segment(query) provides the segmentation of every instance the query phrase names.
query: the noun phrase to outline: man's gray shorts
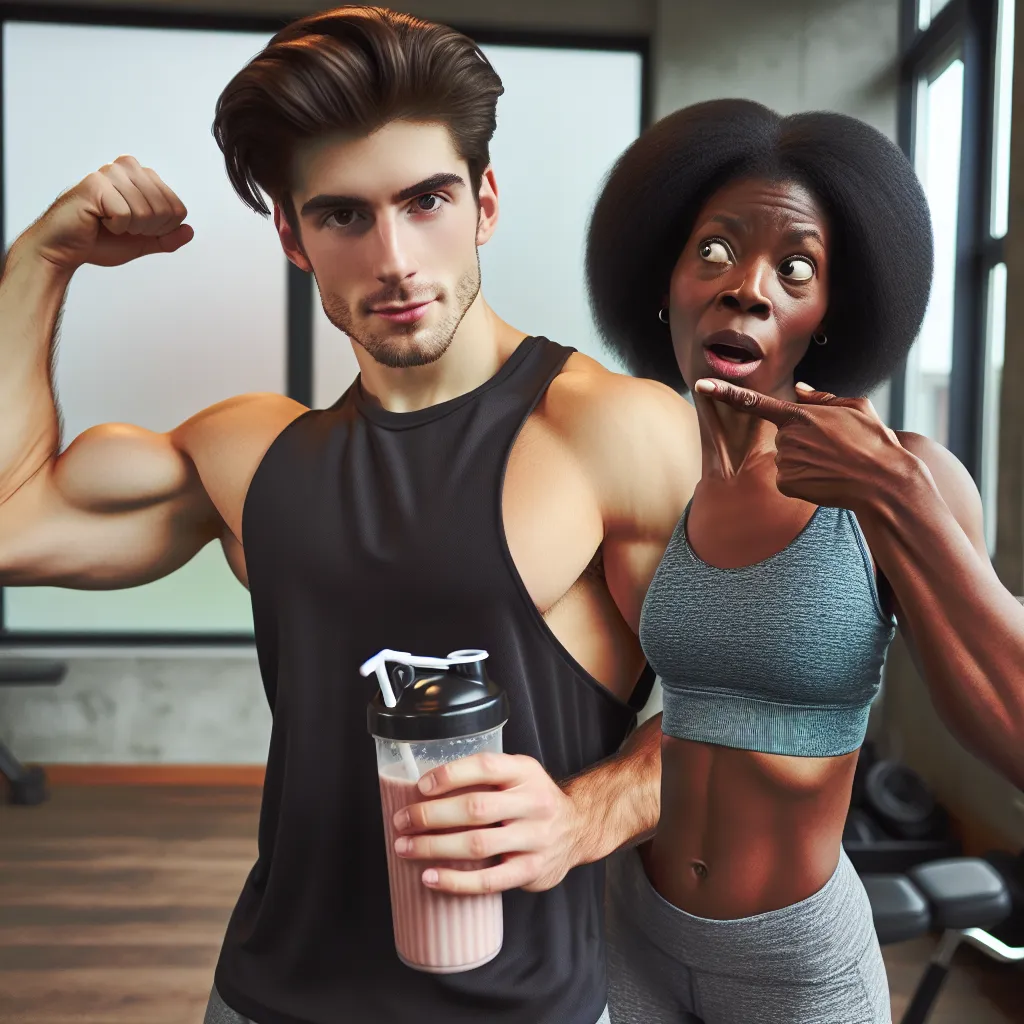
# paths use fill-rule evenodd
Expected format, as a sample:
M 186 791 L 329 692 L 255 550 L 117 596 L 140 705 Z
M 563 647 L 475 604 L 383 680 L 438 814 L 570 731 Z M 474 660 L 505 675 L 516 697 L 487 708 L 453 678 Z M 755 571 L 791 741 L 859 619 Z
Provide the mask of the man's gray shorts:
M 255 1024 L 248 1018 L 244 1017 L 228 1007 L 224 1003 L 215 987 L 212 992 L 204 1020 L 204 1024 Z M 609 1012 L 607 1007 L 596 1024 L 610 1024 Z M 417 1019 L 416 1009 L 413 1005 L 409 1010 L 411 1022 Z
M 891 1022 L 888 987 L 867 893 L 844 852 L 833 875 L 820 891 L 790 907 L 736 920 L 715 920 L 693 916 L 667 902 L 651 886 L 635 848 L 612 855 L 608 865 L 607 925 L 609 998 L 612 1024 L 886 1024 Z

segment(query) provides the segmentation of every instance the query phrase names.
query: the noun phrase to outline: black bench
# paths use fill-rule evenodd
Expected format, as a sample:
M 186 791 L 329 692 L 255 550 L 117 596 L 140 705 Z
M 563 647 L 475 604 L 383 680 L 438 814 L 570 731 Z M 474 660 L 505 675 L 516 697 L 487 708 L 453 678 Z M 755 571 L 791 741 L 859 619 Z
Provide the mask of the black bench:
M 949 971 L 952 958 L 957 948 L 965 942 L 975 946 L 996 959 L 1008 963 L 1024 962 L 1024 950 L 1007 946 L 986 931 L 1004 921 L 1012 909 L 1011 897 L 1002 876 L 986 861 L 978 858 L 954 857 L 916 865 L 907 869 L 905 874 L 863 874 L 862 880 L 869 897 L 880 944 L 890 944 L 908 940 L 932 931 L 942 931 L 942 937 L 900 1023 L 921 1024 L 927 1020 Z
M 0 773 L 8 779 L 11 803 L 29 805 L 41 804 L 47 797 L 45 774 L 41 768 L 24 766 L 14 755 L 0 739 Z M 15 685 L 54 685 L 62 681 L 66 675 L 67 667 L 64 662 L 36 659 L 0 659 L 0 686 Z

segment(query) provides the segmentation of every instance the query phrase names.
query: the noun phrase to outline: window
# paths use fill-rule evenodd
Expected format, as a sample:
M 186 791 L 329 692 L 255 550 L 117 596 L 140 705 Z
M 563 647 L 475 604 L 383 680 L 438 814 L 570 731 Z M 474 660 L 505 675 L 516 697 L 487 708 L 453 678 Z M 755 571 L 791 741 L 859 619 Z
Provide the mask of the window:
M 1008 222 L 1011 118 L 1014 39 L 1014 3 L 1009 0 L 1000 0 L 998 13 L 995 76 L 994 115 L 995 128 L 990 232 L 993 238 L 1001 238 L 1006 234 Z
M 1008 211 L 1010 113 L 1014 24 L 1012 0 L 904 0 L 901 76 L 900 142 L 914 163 L 930 204 L 935 240 L 935 276 L 923 327 L 902 371 L 891 382 L 890 425 L 923 433 L 946 445 L 972 473 L 982 495 L 990 550 L 995 542 L 998 472 L 998 428 L 1005 320 L 1006 275 L 1002 252 Z
M 998 498 L 998 443 L 1006 312 L 1006 265 L 1000 262 L 991 267 L 987 283 L 988 295 L 985 341 L 985 365 L 984 422 L 982 430 L 982 495 L 985 512 L 986 534 L 990 551 L 995 550 Z M 1014 33 L 1014 0 L 1000 0 L 998 13 L 994 97 L 994 128 L 989 236 L 991 258 L 995 260 L 1001 252 L 1008 225 L 1011 117 Z
M 266 44 L 269 33 L 9 21 L 3 24 L 3 217 L 5 246 L 11 243 L 61 192 L 123 152 L 154 168 L 186 204 L 196 237 L 173 255 L 154 255 L 116 268 L 82 267 L 71 282 L 61 327 L 55 378 L 65 423 L 65 444 L 97 422 L 128 422 L 158 431 L 166 431 L 206 406 L 241 392 L 285 390 L 286 320 L 286 264 L 273 231 L 241 203 L 231 189 L 210 127 L 216 96 L 233 74 Z M 249 595 L 231 572 L 216 541 L 176 573 L 143 587 L 116 591 L 82 591 L 45 587 L 7 588 L 3 596 L 4 627 L 9 636 L 182 634 L 196 637 L 252 635 Z
M 1007 274 L 1005 263 L 998 263 L 990 271 L 988 286 L 988 303 L 986 329 L 986 370 L 983 431 L 982 497 L 985 516 L 986 537 L 990 552 L 994 550 L 996 534 L 998 490 L 998 450 L 1000 401 L 1002 382 L 1006 313 Z
M 6 246 L 66 188 L 124 151 L 153 166 L 186 203 L 197 236 L 177 254 L 151 257 L 115 269 L 82 267 L 72 283 L 62 324 L 57 374 L 67 442 L 95 423 L 121 421 L 163 431 L 217 400 L 252 390 L 280 391 L 319 408 L 334 402 L 358 370 L 350 345 L 323 316 L 313 279 L 286 262 L 273 228 L 246 208 L 230 188 L 210 127 L 217 94 L 281 24 L 271 19 L 57 11 L 1 19 L 3 164 L 0 170 L 0 240 Z M 507 87 L 491 152 L 501 179 L 502 227 L 480 254 L 487 296 L 499 313 L 527 330 L 543 331 L 614 366 L 611 356 L 597 348 L 583 283 L 583 233 L 603 175 L 640 129 L 646 101 L 646 41 L 473 34 L 492 58 Z M 211 544 L 179 571 L 148 586 L 107 592 L 12 587 L 0 592 L 0 643 L 251 643 L 252 626 L 249 596 L 229 571 L 218 544 Z M 543 130 L 545 171 L 561 184 L 538 199 L 531 175 L 532 149 L 522 142 Z M 115 111 L 117 117 L 95 117 L 95 111 Z
M 958 57 L 951 60 L 930 80 L 920 81 L 917 103 L 918 114 L 914 144 L 915 166 L 929 202 L 934 238 L 934 273 L 931 293 L 920 336 L 910 355 L 907 368 L 905 429 L 924 434 L 944 444 L 948 444 L 949 387 L 952 364 L 954 289 L 956 266 L 956 234 L 959 192 L 962 111 L 963 107 L 963 62 Z
M 950 0 L 918 0 L 918 28 L 924 30 L 928 28 L 932 21 L 947 4 Z

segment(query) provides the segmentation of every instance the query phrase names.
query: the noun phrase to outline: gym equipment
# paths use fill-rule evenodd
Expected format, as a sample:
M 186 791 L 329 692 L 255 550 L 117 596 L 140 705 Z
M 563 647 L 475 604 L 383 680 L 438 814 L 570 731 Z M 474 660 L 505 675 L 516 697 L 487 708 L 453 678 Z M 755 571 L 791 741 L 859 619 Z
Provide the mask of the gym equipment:
M 962 848 L 958 840 L 950 834 L 948 815 L 936 801 L 921 777 L 911 769 L 896 762 L 877 758 L 872 745 L 865 742 L 859 758 L 854 780 L 852 802 L 844 830 L 843 845 L 858 874 L 904 873 L 914 865 L 961 855 Z
M 963 857 L 960 842 L 950 834 L 948 816 L 918 774 L 902 764 L 878 758 L 871 743 L 864 744 L 858 761 L 850 810 L 844 829 L 843 846 L 867 890 L 880 945 L 902 942 L 938 930 L 941 937 L 900 1024 L 924 1024 L 949 973 L 952 957 L 961 944 L 971 944 L 994 959 L 1009 964 L 1024 963 L 1024 854 L 990 853 L 983 858 Z
M 864 805 L 871 810 L 876 821 L 890 834 L 901 839 L 917 841 L 940 838 L 948 828 L 948 818 L 943 808 L 939 806 L 921 777 L 911 769 L 894 761 L 878 760 L 866 771 L 864 782 Z
M 961 844 L 955 838 L 949 837 L 926 839 L 904 839 L 892 836 L 885 832 L 873 817 L 864 809 L 850 809 L 844 830 L 843 846 L 855 868 L 860 875 L 903 873 L 916 865 L 935 860 L 959 856 L 962 852 Z
M 904 874 L 864 875 L 862 880 L 869 897 L 880 944 L 892 944 L 920 936 L 931 930 L 942 930 L 942 936 L 900 1024 L 925 1024 L 949 972 L 952 958 L 958 947 L 965 942 L 975 946 L 990 956 L 1005 963 L 1024 963 L 1024 948 L 1010 947 L 987 931 L 1005 921 L 1012 909 L 1010 894 L 1003 878 L 986 859 L 958 857 L 917 865 Z
M 991 935 L 1010 947 L 1024 947 L 1024 851 L 1014 854 L 999 850 L 986 853 L 984 858 L 1002 877 L 1007 887 L 1012 905 L 1011 915 L 1000 925 L 991 930 Z
M 11 803 L 23 805 L 36 805 L 45 801 L 48 795 L 45 774 L 41 768 L 24 766 L 0 739 L 0 773 L 7 778 L 9 785 L 9 798 Z M 67 667 L 63 662 L 28 659 L 0 659 L 0 685 L 54 685 L 62 681 L 66 675 Z

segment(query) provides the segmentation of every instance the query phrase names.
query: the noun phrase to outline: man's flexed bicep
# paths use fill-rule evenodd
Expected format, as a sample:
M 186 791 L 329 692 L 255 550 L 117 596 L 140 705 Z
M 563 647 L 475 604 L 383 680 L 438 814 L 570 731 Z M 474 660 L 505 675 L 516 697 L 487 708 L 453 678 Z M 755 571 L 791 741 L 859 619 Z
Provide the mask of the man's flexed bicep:
M 117 589 L 139 585 L 163 577 L 185 564 L 208 542 L 219 538 L 234 575 L 245 582 L 244 557 L 240 546 L 242 510 L 251 479 L 272 442 L 289 423 L 306 411 L 304 406 L 282 395 L 257 393 L 228 399 L 203 410 L 166 435 L 123 424 L 106 424 L 82 432 L 59 457 L 49 459 L 16 490 L 0 497 L 0 585 L 52 585 L 80 589 Z
M 68 283 L 81 265 L 117 266 L 148 255 L 171 253 L 192 239 L 184 205 L 151 168 L 144 168 L 132 157 L 122 156 L 89 175 L 58 198 L 10 247 L 0 277 L 0 583 L 51 584 L 85 588 L 129 586 L 155 579 L 181 565 L 217 534 L 217 515 L 201 485 L 193 463 L 171 437 L 117 424 L 86 431 L 59 456 L 60 427 L 53 387 L 54 343 Z
M 222 519 L 206 492 L 194 463 L 168 436 L 121 424 L 108 424 L 85 431 L 60 456 L 46 460 L 14 490 L 0 497 L 0 585 L 51 585 L 82 589 L 110 589 L 134 586 L 160 578 L 182 566 L 223 529 Z

